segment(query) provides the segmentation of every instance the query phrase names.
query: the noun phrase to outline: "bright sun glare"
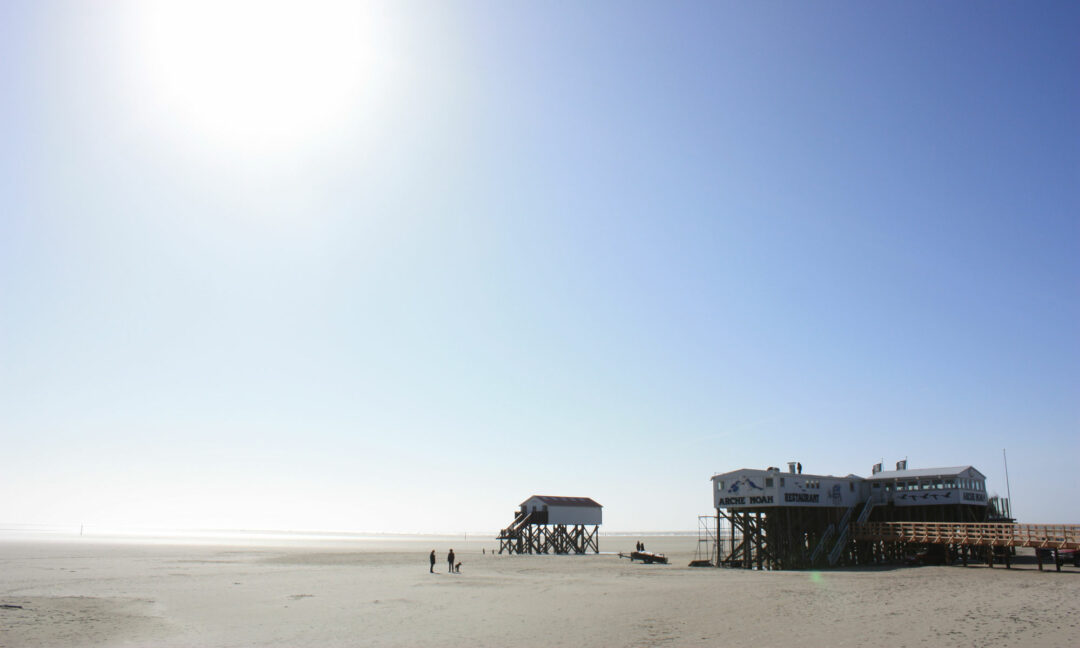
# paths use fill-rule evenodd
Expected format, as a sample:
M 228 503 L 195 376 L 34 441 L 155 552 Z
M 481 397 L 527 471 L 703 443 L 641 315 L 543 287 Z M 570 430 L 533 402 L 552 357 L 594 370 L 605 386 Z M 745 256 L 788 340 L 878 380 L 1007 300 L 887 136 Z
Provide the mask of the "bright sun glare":
M 197 1 L 140 3 L 139 56 L 150 92 L 164 105 L 159 108 L 185 132 L 193 129 L 216 144 L 252 150 L 293 147 L 323 137 L 342 125 L 361 101 L 373 74 L 372 18 L 360 2 L 301 2 L 230 0 L 215 2 Z

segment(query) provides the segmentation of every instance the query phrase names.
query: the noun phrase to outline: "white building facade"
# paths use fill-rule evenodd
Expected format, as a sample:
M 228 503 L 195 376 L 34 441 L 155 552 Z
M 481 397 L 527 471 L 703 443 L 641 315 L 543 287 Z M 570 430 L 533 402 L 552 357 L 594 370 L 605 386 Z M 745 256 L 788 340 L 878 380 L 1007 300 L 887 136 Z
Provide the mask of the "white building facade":
M 720 509 L 787 507 L 823 507 L 846 508 L 871 500 L 876 504 L 893 504 L 897 506 L 919 506 L 953 504 L 987 505 L 986 476 L 971 466 L 907 470 L 905 462 L 900 462 L 896 471 L 877 471 L 867 478 L 851 474 L 843 477 L 800 473 L 793 466 L 785 473 L 778 468 L 756 469 L 741 469 L 712 476 L 714 507 Z
M 521 503 L 521 510 L 531 513 L 536 512 L 547 512 L 546 523 L 556 525 L 602 525 L 602 505 L 587 497 L 572 497 L 535 495 Z

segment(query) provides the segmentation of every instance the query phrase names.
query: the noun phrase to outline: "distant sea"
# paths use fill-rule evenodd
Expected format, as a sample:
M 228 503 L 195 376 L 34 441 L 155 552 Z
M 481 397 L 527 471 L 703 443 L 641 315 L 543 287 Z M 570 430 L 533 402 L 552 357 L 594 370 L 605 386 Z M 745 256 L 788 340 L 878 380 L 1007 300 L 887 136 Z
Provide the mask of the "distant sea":
M 369 532 L 293 530 L 209 529 L 180 529 L 93 525 L 37 525 L 0 523 L 0 541 L 69 541 L 80 538 L 91 540 L 114 542 L 151 543 L 254 545 L 332 543 L 366 541 L 382 542 L 433 541 L 493 541 L 498 530 L 445 533 L 393 533 Z M 601 537 L 617 537 L 696 536 L 697 531 L 656 531 L 606 532 L 601 528 Z

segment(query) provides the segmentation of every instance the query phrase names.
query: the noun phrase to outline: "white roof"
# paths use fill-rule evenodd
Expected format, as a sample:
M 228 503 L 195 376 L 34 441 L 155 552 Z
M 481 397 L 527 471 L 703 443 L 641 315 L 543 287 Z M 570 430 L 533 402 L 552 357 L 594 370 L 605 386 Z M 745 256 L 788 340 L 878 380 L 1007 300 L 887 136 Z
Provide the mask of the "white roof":
M 763 469 L 758 469 L 744 468 L 741 469 L 713 475 L 709 480 L 726 479 L 734 475 L 738 475 L 744 473 L 754 473 L 770 475 L 775 475 L 781 477 L 808 478 L 841 479 L 855 479 L 862 480 L 864 478 L 853 475 L 849 475 L 845 477 L 840 477 L 832 475 L 826 475 L 807 473 L 794 473 L 784 470 L 775 470 L 771 471 Z
M 966 466 L 934 468 L 912 469 L 893 471 L 884 471 L 874 474 L 867 478 L 869 480 L 892 479 L 919 478 L 922 477 L 953 477 L 958 476 L 968 471 L 972 472 L 974 476 L 985 479 L 984 475 L 970 465 Z

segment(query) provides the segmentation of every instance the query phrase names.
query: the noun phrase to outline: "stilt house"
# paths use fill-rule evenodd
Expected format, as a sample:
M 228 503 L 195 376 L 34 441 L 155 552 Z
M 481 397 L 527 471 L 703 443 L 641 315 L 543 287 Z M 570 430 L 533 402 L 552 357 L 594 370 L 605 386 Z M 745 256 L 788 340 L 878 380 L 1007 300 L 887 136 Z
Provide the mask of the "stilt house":
M 598 552 L 598 527 L 602 522 L 602 506 L 590 498 L 534 495 L 521 503 L 513 522 L 499 533 L 500 552 L 517 553 L 558 554 Z

